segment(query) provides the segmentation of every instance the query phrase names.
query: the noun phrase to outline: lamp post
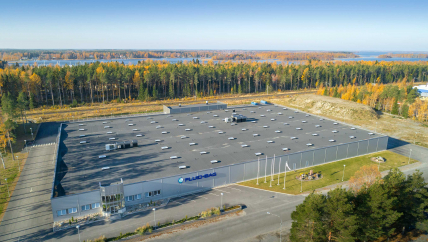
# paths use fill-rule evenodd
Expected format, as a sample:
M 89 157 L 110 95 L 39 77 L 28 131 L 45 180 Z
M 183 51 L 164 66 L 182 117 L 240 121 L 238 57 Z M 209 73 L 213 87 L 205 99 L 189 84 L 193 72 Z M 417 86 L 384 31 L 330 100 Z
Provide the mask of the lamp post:
M 155 223 L 154 229 L 156 226 L 156 218 L 155 214 L 156 208 L 151 209 L 154 211 L 154 225 Z
M 17 162 L 18 160 L 18 165 L 19 171 L 20 173 L 20 166 L 18 156 L 16 156 Z
M 26 140 L 24 140 L 25 144 L 25 148 L 26 152 L 28 152 L 26 142 Z
M 9 198 L 10 197 L 10 193 L 8 188 L 7 179 L 6 177 L 5 179 L 6 183 L 5 181 L 7 187 L 8 193 Z
M 79 230 L 80 226 L 81 225 L 77 225 L 76 227 L 78 230 L 79 242 L 81 241 L 80 234 L 80 228 Z
M 282 238 L 281 234 L 282 230 L 282 218 L 279 216 L 275 214 L 271 214 L 270 212 L 267 212 L 268 215 L 272 215 L 277 217 L 281 220 L 280 227 L 280 233 L 279 231 L 280 237 L 280 242 L 282 242 Z
M 32 140 L 34 140 L 33 135 L 32 127 L 31 129 L 30 127 L 32 138 Z
M 223 193 L 221 193 L 221 203 L 220 210 L 221 210 L 223 206 L 222 203 Z
M 343 175 L 342 178 L 342 183 L 344 180 L 344 174 L 346 165 L 344 165 Z
M 409 160 L 408 161 L 408 165 L 410 162 L 410 160 L 412 149 L 410 149 Z

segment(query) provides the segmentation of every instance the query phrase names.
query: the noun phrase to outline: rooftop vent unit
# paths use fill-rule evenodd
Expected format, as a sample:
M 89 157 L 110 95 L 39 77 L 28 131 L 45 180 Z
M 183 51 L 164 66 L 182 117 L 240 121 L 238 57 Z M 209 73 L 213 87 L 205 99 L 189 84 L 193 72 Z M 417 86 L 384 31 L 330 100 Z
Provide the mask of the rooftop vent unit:
M 319 125 L 315 125 L 316 128 L 322 127 Z
M 240 130 L 244 131 L 248 131 L 247 130 L 246 128 L 244 128 Z
M 202 151 L 201 150 L 200 155 L 207 154 L 207 152 L 206 151 Z
M 108 131 L 107 134 L 113 134 L 113 132 L 112 131 Z
M 295 111 L 295 113 L 299 113 L 299 111 Z
M 261 135 L 258 134 L 253 134 L 254 137 L 259 136 Z
M 337 125 L 339 124 L 335 122 L 335 123 L 332 124 Z
M 207 112 L 207 114 L 210 114 L 212 112 Z
M 164 128 L 162 127 L 164 126 L 159 126 L 161 125 L 157 126 L 156 125 L 156 129 Z
M 256 157 L 257 156 L 263 155 L 263 153 L 259 152 L 255 153 Z
M 178 126 L 186 126 L 183 124 L 178 124 Z
M 261 100 L 260 103 L 264 104 L 268 104 L 268 102 L 263 100 Z
M 219 131 L 218 134 L 224 134 L 224 132 L 223 131 Z
M 80 144 L 84 144 L 88 142 L 86 141 L 80 141 Z
M 165 150 L 170 148 L 167 146 L 161 147 L 162 150 Z
M 274 141 L 267 141 L 267 143 L 274 143 Z
M 188 138 L 186 137 L 188 136 L 182 136 L 179 138 L 184 139 Z
M 288 151 L 290 149 L 288 148 L 282 148 L 283 151 Z
M 338 131 L 337 130 L 333 130 L 332 133 L 337 133 Z
M 313 144 L 312 143 L 308 143 L 305 145 L 309 146 L 313 146 Z
M 318 134 L 317 133 L 313 133 L 312 136 L 318 136 Z
M 263 128 L 269 128 L 269 126 L 263 126 Z
M 99 159 L 106 158 L 106 155 L 101 155 L 100 154 Z
M 203 124 L 208 123 L 206 121 L 202 121 L 199 123 Z
M 297 139 L 297 137 L 290 137 L 291 140 Z
M 167 117 L 172 117 L 172 115 L 168 115 Z
M 213 115 L 213 117 L 218 117 L 218 115 Z
M 277 119 L 272 118 L 271 121 L 275 121 Z
M 370 135 L 374 135 L 374 133 L 370 132 L 371 133 L 367 133 Z
M 255 113 L 255 111 L 250 111 L 250 113 Z
M 244 144 L 241 145 L 242 148 L 249 147 L 248 145 Z
M 236 138 L 232 137 L 229 137 L 228 140 L 234 140 Z
M 84 131 L 86 129 L 79 129 L 79 131 Z
M 283 125 L 290 125 L 288 123 L 284 123 Z
M 192 129 L 188 129 L 190 128 L 186 129 L 184 130 L 186 131 L 192 131 Z
M 296 128 L 296 130 L 302 130 L 302 128 Z
M 197 117 L 193 117 L 193 119 L 200 119 Z
M 250 121 L 253 123 L 257 123 L 257 121 Z
M 156 121 L 152 121 L 149 123 L 153 124 L 158 123 Z
M 311 115 L 307 114 L 304 116 L 308 117 Z
M 86 126 L 83 124 L 79 124 L 79 126 Z
M 213 126 L 207 126 L 210 128 L 216 128 Z
M 195 143 L 189 143 L 189 146 L 193 146 L 197 144 Z
M 116 144 L 106 144 L 105 147 L 107 151 L 109 151 L 117 149 L 117 148 Z
M 356 130 L 356 128 L 352 127 L 353 128 L 349 128 L 352 130 Z
M 283 131 L 277 130 L 276 129 L 275 133 L 281 133 Z
M 322 118 L 318 120 L 322 121 L 325 119 Z
M 246 110 L 246 108 L 241 109 L 244 110 Z
M 110 138 L 108 139 L 110 140 L 115 140 L 117 138 L 112 137 Z
M 168 134 L 168 131 L 162 131 L 162 134 Z
M 226 110 L 223 111 L 228 112 L 230 111 L 226 109 Z
M 354 136 L 349 136 L 350 140 L 351 139 L 357 138 Z
M 186 166 L 179 166 L 179 169 L 186 169 L 188 167 Z
M 107 122 L 103 122 L 103 124 L 107 124 Z
M 117 149 L 123 149 L 130 148 L 132 147 L 130 142 L 128 141 L 124 141 L 122 142 L 118 142 L 116 143 Z
M 162 142 L 162 140 L 160 139 L 156 139 L 155 142 Z
M 287 108 L 283 108 L 283 110 L 287 110 Z
M 258 103 L 256 102 L 251 102 L 251 105 L 258 105 Z
M 130 124 L 132 123 L 128 124 L 128 126 L 134 126 L 136 124 Z
M 302 123 L 307 123 L 307 121 L 302 121 Z
M 334 139 L 330 139 L 329 142 L 335 142 L 335 140 Z
M 152 117 L 148 117 L 147 120 L 154 119 Z
M 293 116 L 289 116 L 289 119 L 293 119 L 294 117 Z
M 260 117 L 265 117 L 265 115 L 260 115 Z
M 133 131 L 138 131 L 138 129 L 133 129 Z
M 273 111 L 271 109 L 267 109 L 267 112 Z
M 109 128 L 111 127 L 109 126 L 104 126 L 104 129 Z
M 177 159 L 179 157 L 177 156 L 171 156 L 170 159 Z M 184 168 L 185 168 L 185 167 L 184 166 Z
M 138 147 L 138 141 L 136 140 L 132 140 L 131 143 L 132 147 Z
M 280 112 L 276 114 L 281 115 L 283 114 Z
M 109 167 L 103 167 L 101 168 L 102 172 L 103 170 L 107 170 L 111 168 Z
M 87 135 L 82 134 L 84 135 L 80 135 L 80 137 L 85 137 Z
M 136 137 L 143 137 L 143 135 L 141 134 L 137 134 Z
M 172 121 L 179 121 L 176 119 L 172 119 Z
M 261 109 L 261 107 L 258 107 L 258 109 Z
M 235 123 L 231 123 L 231 126 L 235 126 L 236 124 Z
M 212 160 L 210 161 L 212 164 L 220 162 L 217 160 Z

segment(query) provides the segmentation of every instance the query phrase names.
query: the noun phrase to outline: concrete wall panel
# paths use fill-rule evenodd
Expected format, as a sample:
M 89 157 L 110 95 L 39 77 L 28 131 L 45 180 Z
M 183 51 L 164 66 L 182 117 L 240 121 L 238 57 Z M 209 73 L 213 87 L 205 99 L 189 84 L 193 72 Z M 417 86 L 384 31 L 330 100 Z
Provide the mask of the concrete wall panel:
M 349 144 L 348 153 L 348 158 L 351 157 L 357 156 L 358 154 L 358 152 L 359 142 L 357 142 Z
M 216 176 L 214 179 L 214 186 L 220 186 L 224 185 L 229 184 L 229 167 L 222 167 L 220 168 L 215 168 L 214 171 L 216 172 Z
M 232 165 L 230 168 L 230 183 L 234 183 L 239 182 L 244 180 L 244 166 L 243 164 L 239 164 L 237 165 Z
M 347 152 L 348 144 L 342 144 L 344 145 L 340 145 L 338 146 L 337 155 L 337 160 L 346 159 L 347 157 Z

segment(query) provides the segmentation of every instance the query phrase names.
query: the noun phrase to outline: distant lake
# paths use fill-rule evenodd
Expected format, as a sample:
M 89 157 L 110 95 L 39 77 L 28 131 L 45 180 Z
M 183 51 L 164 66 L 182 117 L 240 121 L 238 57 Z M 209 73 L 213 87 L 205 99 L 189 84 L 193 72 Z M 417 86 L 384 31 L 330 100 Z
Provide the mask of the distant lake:
M 199 59 L 199 62 L 206 62 L 211 59 L 190 58 L 142 58 L 140 59 L 114 59 L 108 60 L 104 59 L 96 60 L 39 60 L 19 61 L 17 62 L 20 66 L 25 65 L 32 65 L 36 62 L 40 66 L 48 65 L 50 64 L 55 65 L 57 64 L 61 66 L 68 65 L 83 65 L 86 63 L 93 63 L 98 61 L 103 63 L 110 62 L 117 62 L 122 63 L 122 62 L 126 65 L 131 64 L 135 65 L 138 64 L 138 61 L 145 61 L 149 60 L 158 61 L 167 61 L 171 63 L 183 62 L 185 61 L 190 62 L 194 60 Z M 390 52 L 354 52 L 362 57 L 356 58 L 340 58 L 335 60 L 348 61 L 358 61 L 362 60 L 367 61 L 420 61 L 428 61 L 428 58 L 379 58 L 376 56 L 383 54 L 392 53 Z M 275 59 L 269 59 L 267 60 L 252 60 L 258 62 L 276 62 L 279 64 L 284 64 L 288 62 Z M 301 64 L 301 61 L 288 61 L 289 64 Z M 244 60 L 235 60 L 231 62 L 240 62 Z M 8 64 L 14 64 L 16 62 L 12 61 Z M 220 62 L 215 60 L 214 63 Z

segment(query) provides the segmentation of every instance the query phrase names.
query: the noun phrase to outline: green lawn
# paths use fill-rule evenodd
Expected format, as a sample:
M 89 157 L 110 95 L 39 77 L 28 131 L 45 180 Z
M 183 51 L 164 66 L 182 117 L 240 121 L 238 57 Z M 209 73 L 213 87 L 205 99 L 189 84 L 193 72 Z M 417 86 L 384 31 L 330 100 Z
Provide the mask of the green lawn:
M 257 181 L 256 179 L 238 183 L 242 185 L 267 190 L 284 193 L 293 194 L 300 194 L 301 185 L 301 181 L 295 178 L 301 173 L 308 173 L 311 169 L 315 172 L 320 172 L 323 174 L 323 178 L 319 180 L 307 181 L 303 181 L 303 192 L 312 191 L 316 189 L 342 182 L 343 171 L 345 166 L 344 181 L 348 181 L 352 175 L 364 165 L 369 165 L 378 164 L 370 160 L 371 157 L 377 156 L 381 156 L 385 158 L 386 162 L 380 165 L 380 171 L 388 170 L 395 167 L 399 167 L 408 164 L 410 158 L 388 151 L 384 151 L 376 153 L 357 157 L 338 161 L 299 170 L 287 172 L 286 182 L 285 186 L 286 188 L 284 191 L 284 173 L 280 174 L 279 182 L 278 186 L 278 175 L 274 176 L 274 181 L 272 181 L 272 187 L 270 187 L 270 175 L 267 179 L 267 183 L 264 183 L 264 177 L 259 178 L 259 185 L 257 185 Z M 413 159 L 410 159 L 410 163 L 418 162 Z

